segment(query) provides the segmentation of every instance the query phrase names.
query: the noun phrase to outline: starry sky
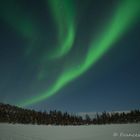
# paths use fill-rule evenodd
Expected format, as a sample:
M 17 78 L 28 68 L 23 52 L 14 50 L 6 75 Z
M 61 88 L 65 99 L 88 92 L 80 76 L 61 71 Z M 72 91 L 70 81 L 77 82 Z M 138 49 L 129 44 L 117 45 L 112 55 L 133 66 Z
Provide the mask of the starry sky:
M 64 0 L 6 0 L 0 2 L 0 102 L 16 105 L 22 107 L 31 108 L 39 110 L 55 109 L 72 112 L 87 112 L 121 110 L 140 109 L 140 23 L 140 0 L 134 0 Z

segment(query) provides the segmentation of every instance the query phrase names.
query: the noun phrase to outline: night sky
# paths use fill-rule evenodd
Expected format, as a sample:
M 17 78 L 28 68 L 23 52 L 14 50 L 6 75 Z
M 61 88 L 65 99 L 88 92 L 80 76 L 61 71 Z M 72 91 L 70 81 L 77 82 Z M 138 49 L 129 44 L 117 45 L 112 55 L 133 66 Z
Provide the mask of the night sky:
M 138 109 L 140 108 L 140 0 L 5 0 L 0 2 L 0 102 L 21 106 L 21 107 L 32 108 L 39 110 L 55 109 L 72 112 L 83 112 L 108 111 Z

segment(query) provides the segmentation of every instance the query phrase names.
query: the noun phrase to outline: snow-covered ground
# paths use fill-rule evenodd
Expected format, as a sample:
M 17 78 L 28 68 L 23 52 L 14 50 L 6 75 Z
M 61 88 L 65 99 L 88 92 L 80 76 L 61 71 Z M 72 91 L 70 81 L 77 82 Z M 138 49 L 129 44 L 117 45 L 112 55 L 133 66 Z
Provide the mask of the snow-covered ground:
M 33 125 L 9 124 L 5 124 L 1 123 L 0 126 L 0 140 L 127 140 L 139 140 L 140 138 L 140 124 L 130 124 L 112 125 L 102 125 L 82 126 L 49 126 L 37 125 Z

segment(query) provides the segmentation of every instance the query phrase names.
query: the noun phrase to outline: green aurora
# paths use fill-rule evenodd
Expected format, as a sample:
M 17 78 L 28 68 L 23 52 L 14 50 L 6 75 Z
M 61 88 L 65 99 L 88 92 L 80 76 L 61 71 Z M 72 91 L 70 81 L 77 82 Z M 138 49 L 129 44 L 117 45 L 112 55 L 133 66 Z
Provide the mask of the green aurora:
M 63 71 L 58 78 L 50 88 L 39 95 L 40 96 L 33 97 L 24 101 L 17 105 L 22 106 L 26 106 L 34 104 L 53 96 L 56 94 L 69 83 L 71 82 L 89 70 L 90 67 L 94 66 L 94 65 L 109 49 L 113 47 L 113 44 L 117 42 L 133 25 L 137 19 L 140 14 L 140 1 L 126 0 L 125 0 L 120 3 L 112 16 L 112 17 L 104 27 L 104 30 L 101 32 L 99 34 L 96 38 L 92 38 L 92 39 L 89 44 L 90 44 L 89 49 L 83 62 L 79 64 L 80 66 L 79 68 L 75 67 L 72 67 Z M 68 20 L 66 26 L 67 28 L 68 26 L 68 32 L 66 36 L 67 37 L 63 37 L 64 33 L 64 30 L 62 26 L 61 28 L 61 14 L 57 6 L 57 3 L 56 6 L 53 0 L 52 6 L 56 22 L 57 22 L 60 33 L 61 43 L 59 43 L 63 45 L 57 45 L 61 48 L 60 49 L 56 49 L 56 55 L 54 56 L 61 56 L 68 53 L 68 52 L 72 46 L 74 37 L 75 30 L 73 28 L 73 21 L 71 21 L 67 16 L 69 15 L 65 15 Z M 57 13 L 59 14 L 57 16 L 56 12 Z
M 73 4 L 73 0 L 65 0 L 67 1 L 59 0 L 49 0 L 50 10 L 53 16 L 53 18 L 56 24 L 56 26 L 58 29 L 58 44 L 55 45 L 58 46 L 54 48 L 56 48 L 54 52 L 50 54 L 50 58 L 57 58 L 62 57 L 62 56 L 67 54 L 71 49 L 73 45 L 75 36 L 75 9 Z
M 9 24 L 9 26 L 13 28 L 17 33 L 29 42 L 29 44 L 25 53 L 27 56 L 31 53 L 33 49 L 38 48 L 37 43 L 36 43 L 39 37 L 40 33 L 40 29 L 38 27 L 39 23 L 37 21 L 34 17 L 32 19 L 30 16 L 29 17 L 25 11 L 26 9 L 27 8 L 17 3 L 16 4 L 16 0 L 6 0 L 1 3 L 3 4 L 0 4 L 0 18 L 2 18 L 3 19 L 5 23 Z
M 20 35 L 21 35 L 27 39 L 32 39 L 36 33 L 35 30 L 36 32 L 36 27 L 33 25 L 35 25 L 31 19 L 23 12 L 23 8 L 20 6 L 15 5 L 14 1 L 8 1 L 9 4 L 7 4 L 5 0 L 0 6 L 0 16 L 6 23 L 11 24 L 9 25 L 20 33 Z

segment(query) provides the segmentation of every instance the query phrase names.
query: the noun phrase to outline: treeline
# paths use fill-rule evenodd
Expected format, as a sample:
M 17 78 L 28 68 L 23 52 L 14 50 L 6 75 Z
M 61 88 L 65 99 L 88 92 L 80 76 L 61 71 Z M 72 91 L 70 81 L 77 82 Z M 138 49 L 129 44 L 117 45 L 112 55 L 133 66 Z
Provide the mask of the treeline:
M 110 113 L 104 112 L 100 114 L 96 114 L 94 118 L 90 118 L 89 114 L 88 116 L 87 114 L 85 118 L 83 118 L 80 116 L 66 113 L 68 112 L 55 111 L 57 110 L 46 112 L 44 110 L 44 112 L 26 109 L 21 108 L 14 106 L 12 106 L 8 104 L 4 104 L 0 103 L 0 122 L 16 123 L 27 124 L 36 124 L 41 125 L 39 124 L 50 125 L 81 125 L 100 124 L 109 124 L 131 123 L 139 123 L 140 121 L 140 110 L 135 110 L 125 113 L 127 112 L 117 113 L 118 112 Z

